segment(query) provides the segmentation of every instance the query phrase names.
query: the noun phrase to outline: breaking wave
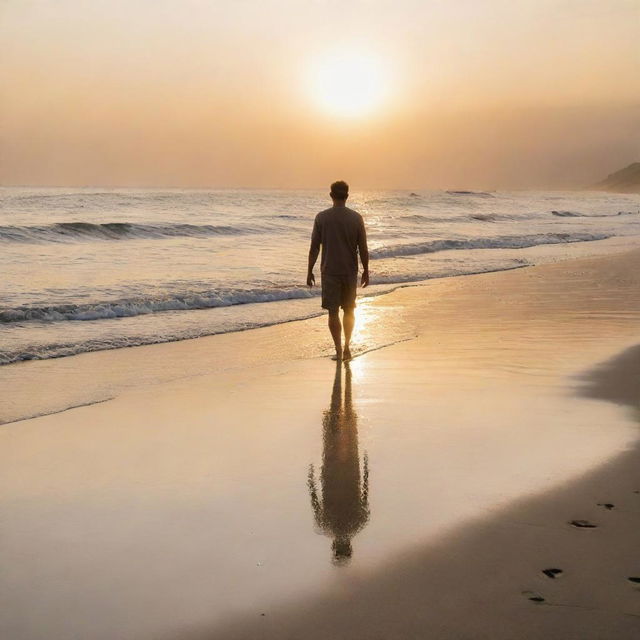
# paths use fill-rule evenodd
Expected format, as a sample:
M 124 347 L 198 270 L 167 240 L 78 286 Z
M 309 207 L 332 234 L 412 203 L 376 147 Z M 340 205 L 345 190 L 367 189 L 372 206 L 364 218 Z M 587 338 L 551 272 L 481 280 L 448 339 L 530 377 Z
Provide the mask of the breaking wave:
M 633 215 L 635 212 L 627 211 L 619 211 L 618 213 L 610 214 L 589 214 L 578 212 L 571 211 L 567 211 L 553 210 L 552 215 L 559 217 L 571 217 L 588 218 L 592 218 L 615 217 L 625 215 Z
M 601 240 L 612 237 L 606 234 L 578 233 L 549 233 L 547 234 L 519 235 L 464 239 L 456 239 L 436 240 L 412 244 L 405 244 L 379 248 L 370 252 L 371 258 L 378 259 L 424 254 L 452 250 L 489 249 L 516 249 L 548 244 L 583 242 Z
M 23 243 L 90 241 L 100 240 L 105 241 L 135 239 L 156 239 L 182 237 L 207 237 L 225 235 L 239 235 L 251 233 L 259 233 L 266 230 L 256 227 L 248 227 L 217 225 L 171 224 L 143 224 L 123 222 L 115 222 L 98 224 L 85 222 L 65 222 L 46 225 L 24 226 L 0 226 L 0 241 Z
M 466 190 L 447 190 L 446 193 L 450 195 L 457 196 L 472 196 L 489 198 L 493 198 L 495 196 L 488 192 L 478 192 Z
M 154 296 L 79 304 L 68 304 L 37 306 L 24 306 L 0 309 L 0 323 L 6 323 L 36 321 L 85 321 L 129 317 L 149 314 L 158 312 L 206 309 L 253 303 L 259 303 L 312 297 L 314 295 L 307 287 L 284 287 L 282 288 L 196 292 L 188 292 L 176 295 Z
M 211 294 L 208 300 L 199 295 L 143 299 L 115 302 L 80 305 L 65 305 L 42 307 L 24 307 L 13 310 L 0 310 L 0 321 L 15 322 L 34 320 L 46 321 L 75 320 L 96 320 L 139 315 L 170 310 L 196 309 L 247 303 L 319 297 L 319 292 L 300 287 L 292 287 L 287 289 L 258 290 L 221 294 Z M 178 341 L 200 337 L 267 326 L 283 322 L 314 317 L 323 313 L 316 307 L 304 309 L 300 308 L 286 320 L 259 318 L 236 326 L 211 328 L 206 325 L 158 333 L 137 335 L 112 335 L 86 340 L 26 345 L 18 349 L 0 351 L 0 366 L 26 360 L 39 360 L 64 357 L 89 352 Z M 374 297 L 388 293 L 399 287 L 430 279 L 516 269 L 531 264 L 522 259 L 515 259 L 497 268 L 491 267 L 468 270 L 457 270 L 445 275 L 435 275 L 427 272 L 401 275 L 381 275 L 376 277 L 376 283 L 390 286 L 363 293 L 362 297 Z
M 163 312 L 207 309 L 245 304 L 309 298 L 317 294 L 303 286 L 267 286 L 262 288 L 188 291 L 182 293 L 144 296 L 121 299 L 74 304 L 28 305 L 9 308 L 0 308 L 0 323 L 83 321 L 130 317 Z M 583 242 L 607 239 L 610 235 L 583 233 L 558 233 L 517 236 L 504 236 L 484 238 L 439 240 L 412 244 L 394 245 L 373 250 L 370 254 L 372 259 L 380 259 L 425 254 L 451 250 L 522 248 L 546 244 Z M 407 276 L 377 279 L 387 283 L 427 279 L 429 274 L 408 274 Z

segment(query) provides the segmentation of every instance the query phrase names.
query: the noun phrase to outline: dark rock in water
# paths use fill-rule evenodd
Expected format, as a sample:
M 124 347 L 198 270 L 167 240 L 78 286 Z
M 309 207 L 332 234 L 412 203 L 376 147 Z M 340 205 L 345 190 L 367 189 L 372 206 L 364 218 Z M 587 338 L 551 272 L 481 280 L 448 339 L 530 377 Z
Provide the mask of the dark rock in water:
M 640 577 L 628 577 L 628 580 L 633 583 L 638 584 L 640 584 Z
M 615 506 L 614 504 L 610 503 L 597 503 L 597 506 L 599 506 L 603 507 L 608 510 L 612 510 Z
M 415 193 L 416 192 L 411 192 L 410 195 L 410 197 L 420 197 L 419 194 Z
M 598 526 L 586 520 L 573 520 L 569 523 L 573 526 L 579 528 L 595 528 Z
M 558 568 L 549 568 L 547 569 L 542 570 L 543 575 L 544 574 L 551 579 L 554 579 L 559 576 L 563 573 L 563 570 L 562 570 Z

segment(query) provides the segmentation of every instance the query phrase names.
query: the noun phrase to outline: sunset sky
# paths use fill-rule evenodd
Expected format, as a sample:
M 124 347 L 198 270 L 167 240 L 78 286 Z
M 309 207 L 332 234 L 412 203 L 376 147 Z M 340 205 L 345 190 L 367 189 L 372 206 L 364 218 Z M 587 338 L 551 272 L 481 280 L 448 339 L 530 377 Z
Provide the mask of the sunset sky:
M 592 183 L 640 157 L 640 0 L 0 0 L 0 184 L 222 187 L 316 187 L 340 177 L 361 188 L 486 188 L 573 187 Z

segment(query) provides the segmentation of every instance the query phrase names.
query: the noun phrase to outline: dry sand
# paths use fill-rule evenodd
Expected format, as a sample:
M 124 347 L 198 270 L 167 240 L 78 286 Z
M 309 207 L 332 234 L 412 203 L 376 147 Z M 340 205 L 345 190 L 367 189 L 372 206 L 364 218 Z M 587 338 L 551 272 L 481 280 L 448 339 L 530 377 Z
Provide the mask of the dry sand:
M 628 579 L 640 576 L 640 471 L 638 441 L 640 387 L 640 250 L 627 254 L 440 281 L 398 291 L 361 304 L 356 340 L 362 354 L 343 370 L 321 356 L 326 330 L 321 319 L 175 344 L 121 350 L 3 368 L 3 387 L 16 390 L 5 404 L 5 421 L 114 396 L 113 400 L 5 425 L 1 433 L 3 539 L 1 636 L 12 639 L 145 639 L 310 638 L 317 639 L 470 638 L 630 639 L 640 636 L 640 585 Z M 590 528 L 572 526 L 572 519 L 597 525 Z M 561 569 L 553 579 L 543 569 Z

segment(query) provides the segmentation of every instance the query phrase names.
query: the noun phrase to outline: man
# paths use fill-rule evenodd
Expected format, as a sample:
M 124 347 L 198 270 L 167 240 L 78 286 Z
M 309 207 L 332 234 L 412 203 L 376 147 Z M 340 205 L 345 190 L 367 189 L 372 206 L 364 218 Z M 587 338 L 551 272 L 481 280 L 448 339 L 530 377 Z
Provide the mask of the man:
M 334 342 L 337 361 L 351 359 L 350 341 L 355 319 L 354 315 L 358 270 L 358 252 L 363 268 L 361 283 L 364 288 L 369 284 L 369 273 L 368 266 L 369 258 L 364 221 L 360 214 L 346 207 L 349 188 L 347 183 L 342 180 L 332 183 L 330 194 L 333 201 L 333 207 L 319 213 L 315 219 L 309 252 L 307 282 L 308 287 L 315 285 L 313 270 L 321 245 L 322 249 L 321 265 L 322 307 L 329 311 L 328 325 Z M 339 313 L 340 306 L 343 310 L 343 323 L 341 324 Z M 344 348 L 342 344 L 342 330 L 344 330 Z

